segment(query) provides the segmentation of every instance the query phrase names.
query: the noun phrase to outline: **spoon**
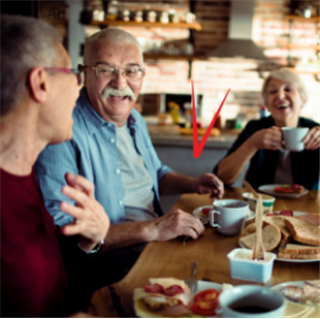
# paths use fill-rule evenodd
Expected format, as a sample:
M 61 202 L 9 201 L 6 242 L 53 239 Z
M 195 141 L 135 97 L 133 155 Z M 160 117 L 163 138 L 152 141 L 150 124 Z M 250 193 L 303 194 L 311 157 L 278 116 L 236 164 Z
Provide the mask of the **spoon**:
M 199 262 L 197 261 L 192 264 L 192 268 L 191 277 L 188 278 L 184 280 L 184 281 L 190 289 L 193 295 L 194 295 L 197 290 L 197 283 L 196 274 L 199 264 Z

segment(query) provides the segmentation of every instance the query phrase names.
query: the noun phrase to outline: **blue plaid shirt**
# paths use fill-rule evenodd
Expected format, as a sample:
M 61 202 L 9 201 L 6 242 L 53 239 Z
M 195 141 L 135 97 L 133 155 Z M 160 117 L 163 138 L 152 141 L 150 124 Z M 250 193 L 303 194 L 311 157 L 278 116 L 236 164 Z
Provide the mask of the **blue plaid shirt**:
M 58 145 L 48 145 L 40 155 L 35 165 L 37 178 L 44 196 L 45 204 L 48 211 L 53 217 L 56 225 L 62 226 L 73 221 L 73 217 L 59 210 L 59 202 L 64 201 L 72 203 L 70 199 L 61 194 L 61 187 L 66 184 L 64 176 L 68 172 L 84 176 L 95 185 L 95 198 L 104 208 L 109 217 L 112 224 L 125 223 L 124 189 L 122 182 L 116 143 L 116 132 L 115 125 L 102 119 L 92 107 L 88 99 L 86 89 L 82 88 L 73 116 L 74 121 L 73 130 L 73 136 L 71 140 Z M 133 108 L 127 121 L 137 152 L 141 155 L 153 181 L 154 201 L 154 209 L 160 216 L 162 212 L 159 202 L 159 190 L 158 185 L 161 178 L 172 170 L 161 163 L 156 153 L 149 136 L 146 124 L 142 116 Z

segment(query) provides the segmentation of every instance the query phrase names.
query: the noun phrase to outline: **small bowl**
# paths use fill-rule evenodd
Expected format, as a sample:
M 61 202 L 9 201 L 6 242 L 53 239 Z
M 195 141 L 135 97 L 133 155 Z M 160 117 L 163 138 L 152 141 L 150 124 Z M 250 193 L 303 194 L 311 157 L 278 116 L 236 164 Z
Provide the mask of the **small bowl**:
M 264 260 L 257 261 L 252 259 L 252 250 L 242 248 L 238 248 L 231 251 L 227 256 L 229 258 L 231 277 L 237 279 L 262 283 L 266 283 L 271 277 L 273 268 L 274 261 L 277 256 L 273 253 L 266 252 Z
M 222 311 L 222 317 L 227 318 L 255 318 L 259 317 L 270 318 L 282 318 L 284 314 L 286 306 L 285 300 L 281 294 L 269 288 L 257 285 L 241 285 L 229 289 L 222 292 L 219 297 L 219 304 Z
M 275 197 L 269 195 L 263 194 L 258 194 L 262 196 L 263 212 L 264 214 L 271 213 L 272 213 L 273 209 L 274 201 L 275 201 Z M 253 195 L 252 193 L 246 192 L 247 193 L 243 193 L 242 196 L 244 199 L 244 200 L 248 202 L 250 210 L 254 211 L 255 212 L 257 200 Z

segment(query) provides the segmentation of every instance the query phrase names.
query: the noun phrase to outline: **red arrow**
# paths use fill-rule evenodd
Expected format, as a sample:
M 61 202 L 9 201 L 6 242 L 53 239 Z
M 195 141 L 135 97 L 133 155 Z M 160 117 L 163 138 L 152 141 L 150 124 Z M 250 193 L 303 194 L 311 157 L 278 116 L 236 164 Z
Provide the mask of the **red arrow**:
M 198 142 L 197 124 L 196 115 L 195 103 L 194 92 L 194 86 L 193 81 L 191 81 L 192 89 L 192 96 L 193 116 L 193 150 L 194 156 L 195 158 L 199 158 L 207 140 L 210 134 L 210 132 L 214 125 L 219 114 L 230 91 L 230 87 L 228 90 L 213 119 L 211 123 L 207 129 L 199 145 Z

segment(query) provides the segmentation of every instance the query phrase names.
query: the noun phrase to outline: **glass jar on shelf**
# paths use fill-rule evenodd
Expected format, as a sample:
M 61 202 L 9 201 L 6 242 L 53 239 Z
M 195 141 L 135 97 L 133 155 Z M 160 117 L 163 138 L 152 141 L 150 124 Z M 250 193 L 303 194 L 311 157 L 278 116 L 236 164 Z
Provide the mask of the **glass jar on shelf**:
M 98 21 L 104 21 L 105 17 L 105 14 L 103 10 L 101 9 L 95 9 L 93 12 L 93 20 Z
M 147 12 L 146 10 L 146 21 L 151 22 L 156 22 L 157 14 L 156 12 L 152 10 L 148 10 Z
M 107 20 L 116 20 L 118 15 L 118 1 L 111 1 L 107 9 L 107 11 L 106 16 Z
M 127 9 L 125 9 L 121 11 L 120 17 L 122 21 L 126 21 L 126 22 L 130 21 L 130 11 Z
M 165 24 L 169 22 L 169 17 L 168 12 L 163 11 L 163 12 L 160 13 L 160 14 L 159 20 L 160 22 Z
M 170 8 L 168 12 L 169 16 L 169 21 L 172 23 L 178 23 L 180 22 L 180 18 L 176 11 L 177 10 L 171 9 Z
M 137 22 L 142 22 L 143 20 L 143 12 L 139 10 L 140 11 L 136 11 L 134 14 L 134 21 Z

